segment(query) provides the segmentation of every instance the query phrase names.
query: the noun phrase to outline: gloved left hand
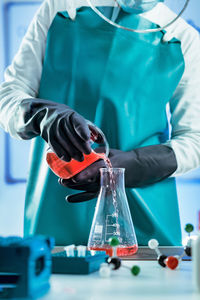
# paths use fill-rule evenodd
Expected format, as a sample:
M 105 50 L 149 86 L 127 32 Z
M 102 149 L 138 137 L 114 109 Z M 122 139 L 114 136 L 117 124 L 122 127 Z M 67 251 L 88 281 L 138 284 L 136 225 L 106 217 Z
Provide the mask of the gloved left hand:
M 177 168 L 177 161 L 173 149 L 164 145 L 154 145 L 135 149 L 131 151 L 127 152 L 115 149 L 110 149 L 109 158 L 113 168 L 125 168 L 125 186 L 130 188 L 144 186 L 161 180 L 170 176 Z M 85 191 L 85 192 L 67 196 L 66 200 L 69 202 L 83 202 L 95 198 L 99 192 L 100 186 L 100 174 L 99 169 L 106 166 L 104 160 L 99 160 L 91 165 L 71 179 L 67 180 L 63 179 L 59 179 L 60 184 L 66 187 L 78 190 Z M 103 152 L 102 148 L 96 148 L 95 152 Z

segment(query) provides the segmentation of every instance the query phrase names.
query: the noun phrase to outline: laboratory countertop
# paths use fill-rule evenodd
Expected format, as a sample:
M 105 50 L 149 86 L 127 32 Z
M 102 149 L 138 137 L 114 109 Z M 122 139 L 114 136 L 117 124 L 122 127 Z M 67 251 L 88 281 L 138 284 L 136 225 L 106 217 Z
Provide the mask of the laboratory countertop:
M 195 292 L 192 282 L 192 261 L 182 261 L 176 270 L 172 270 L 160 267 L 156 261 L 152 261 L 130 260 L 128 261 L 123 261 L 123 265 L 127 267 L 138 265 L 141 269 L 140 274 L 136 277 L 131 274 L 129 269 L 122 267 L 116 271 L 112 271 L 110 278 L 101 278 L 97 272 L 87 275 L 52 275 L 51 280 L 51 288 L 48 294 L 41 298 L 43 300 L 67 299 L 74 300 L 101 300 L 117 299 L 126 300 L 130 299 L 167 300 L 173 299 L 180 300 L 200 300 L 200 294 Z

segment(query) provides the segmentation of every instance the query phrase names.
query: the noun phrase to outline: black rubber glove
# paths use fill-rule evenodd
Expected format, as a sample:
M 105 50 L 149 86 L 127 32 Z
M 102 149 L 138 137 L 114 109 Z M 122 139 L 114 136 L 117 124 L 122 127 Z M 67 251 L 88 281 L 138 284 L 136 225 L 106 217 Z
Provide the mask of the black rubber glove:
M 84 158 L 82 153 L 88 154 L 92 151 L 89 143 L 90 137 L 90 132 L 86 120 L 82 116 L 66 105 L 46 100 L 32 98 L 23 100 L 19 107 L 17 114 L 18 121 L 17 134 L 23 139 L 29 139 L 40 135 L 48 144 L 58 157 L 65 161 L 69 161 L 73 158 L 81 162 Z
M 177 161 L 173 149 L 164 145 L 154 145 L 136 149 L 128 152 L 124 152 L 120 150 L 112 149 L 110 151 L 109 158 L 114 168 L 125 168 L 125 186 L 131 188 L 145 186 L 167 178 L 177 169 Z M 81 172 L 69 180 L 60 179 L 59 182 L 64 186 L 74 189 L 81 190 L 86 192 L 68 196 L 66 199 L 70 202 L 80 202 L 89 200 L 95 198 L 99 191 L 100 185 L 100 174 L 99 169 L 106 166 L 103 160 L 99 160 L 91 165 Z M 101 148 L 95 150 L 98 152 L 102 152 Z

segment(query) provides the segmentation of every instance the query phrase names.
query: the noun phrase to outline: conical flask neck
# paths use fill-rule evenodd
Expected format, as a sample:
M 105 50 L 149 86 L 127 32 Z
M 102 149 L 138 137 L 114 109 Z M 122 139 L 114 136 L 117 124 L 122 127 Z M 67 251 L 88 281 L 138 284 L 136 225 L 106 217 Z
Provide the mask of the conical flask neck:
M 102 168 L 101 170 L 100 168 L 101 178 L 101 189 L 112 190 L 117 190 L 122 189 L 120 190 L 125 190 L 124 181 L 124 172 L 125 170 L 121 168 Z

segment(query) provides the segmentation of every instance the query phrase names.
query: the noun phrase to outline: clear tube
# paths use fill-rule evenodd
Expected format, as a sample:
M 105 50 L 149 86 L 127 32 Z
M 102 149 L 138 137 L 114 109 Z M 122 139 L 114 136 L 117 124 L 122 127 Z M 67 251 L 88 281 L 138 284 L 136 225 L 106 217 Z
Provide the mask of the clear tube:
M 92 0 L 87 0 L 87 1 L 89 5 L 96 14 L 97 14 L 108 23 L 118 28 L 137 33 L 149 33 L 162 31 L 164 30 L 178 20 L 188 6 L 190 0 L 185 0 L 184 6 L 174 19 L 173 19 L 165 25 L 162 27 L 150 29 L 135 29 L 126 27 L 116 23 L 111 20 L 105 16 L 104 15 L 96 6 L 93 2 L 95 2 Z M 117 1 L 113 0 L 114 5 L 112 6 L 116 6 Z

